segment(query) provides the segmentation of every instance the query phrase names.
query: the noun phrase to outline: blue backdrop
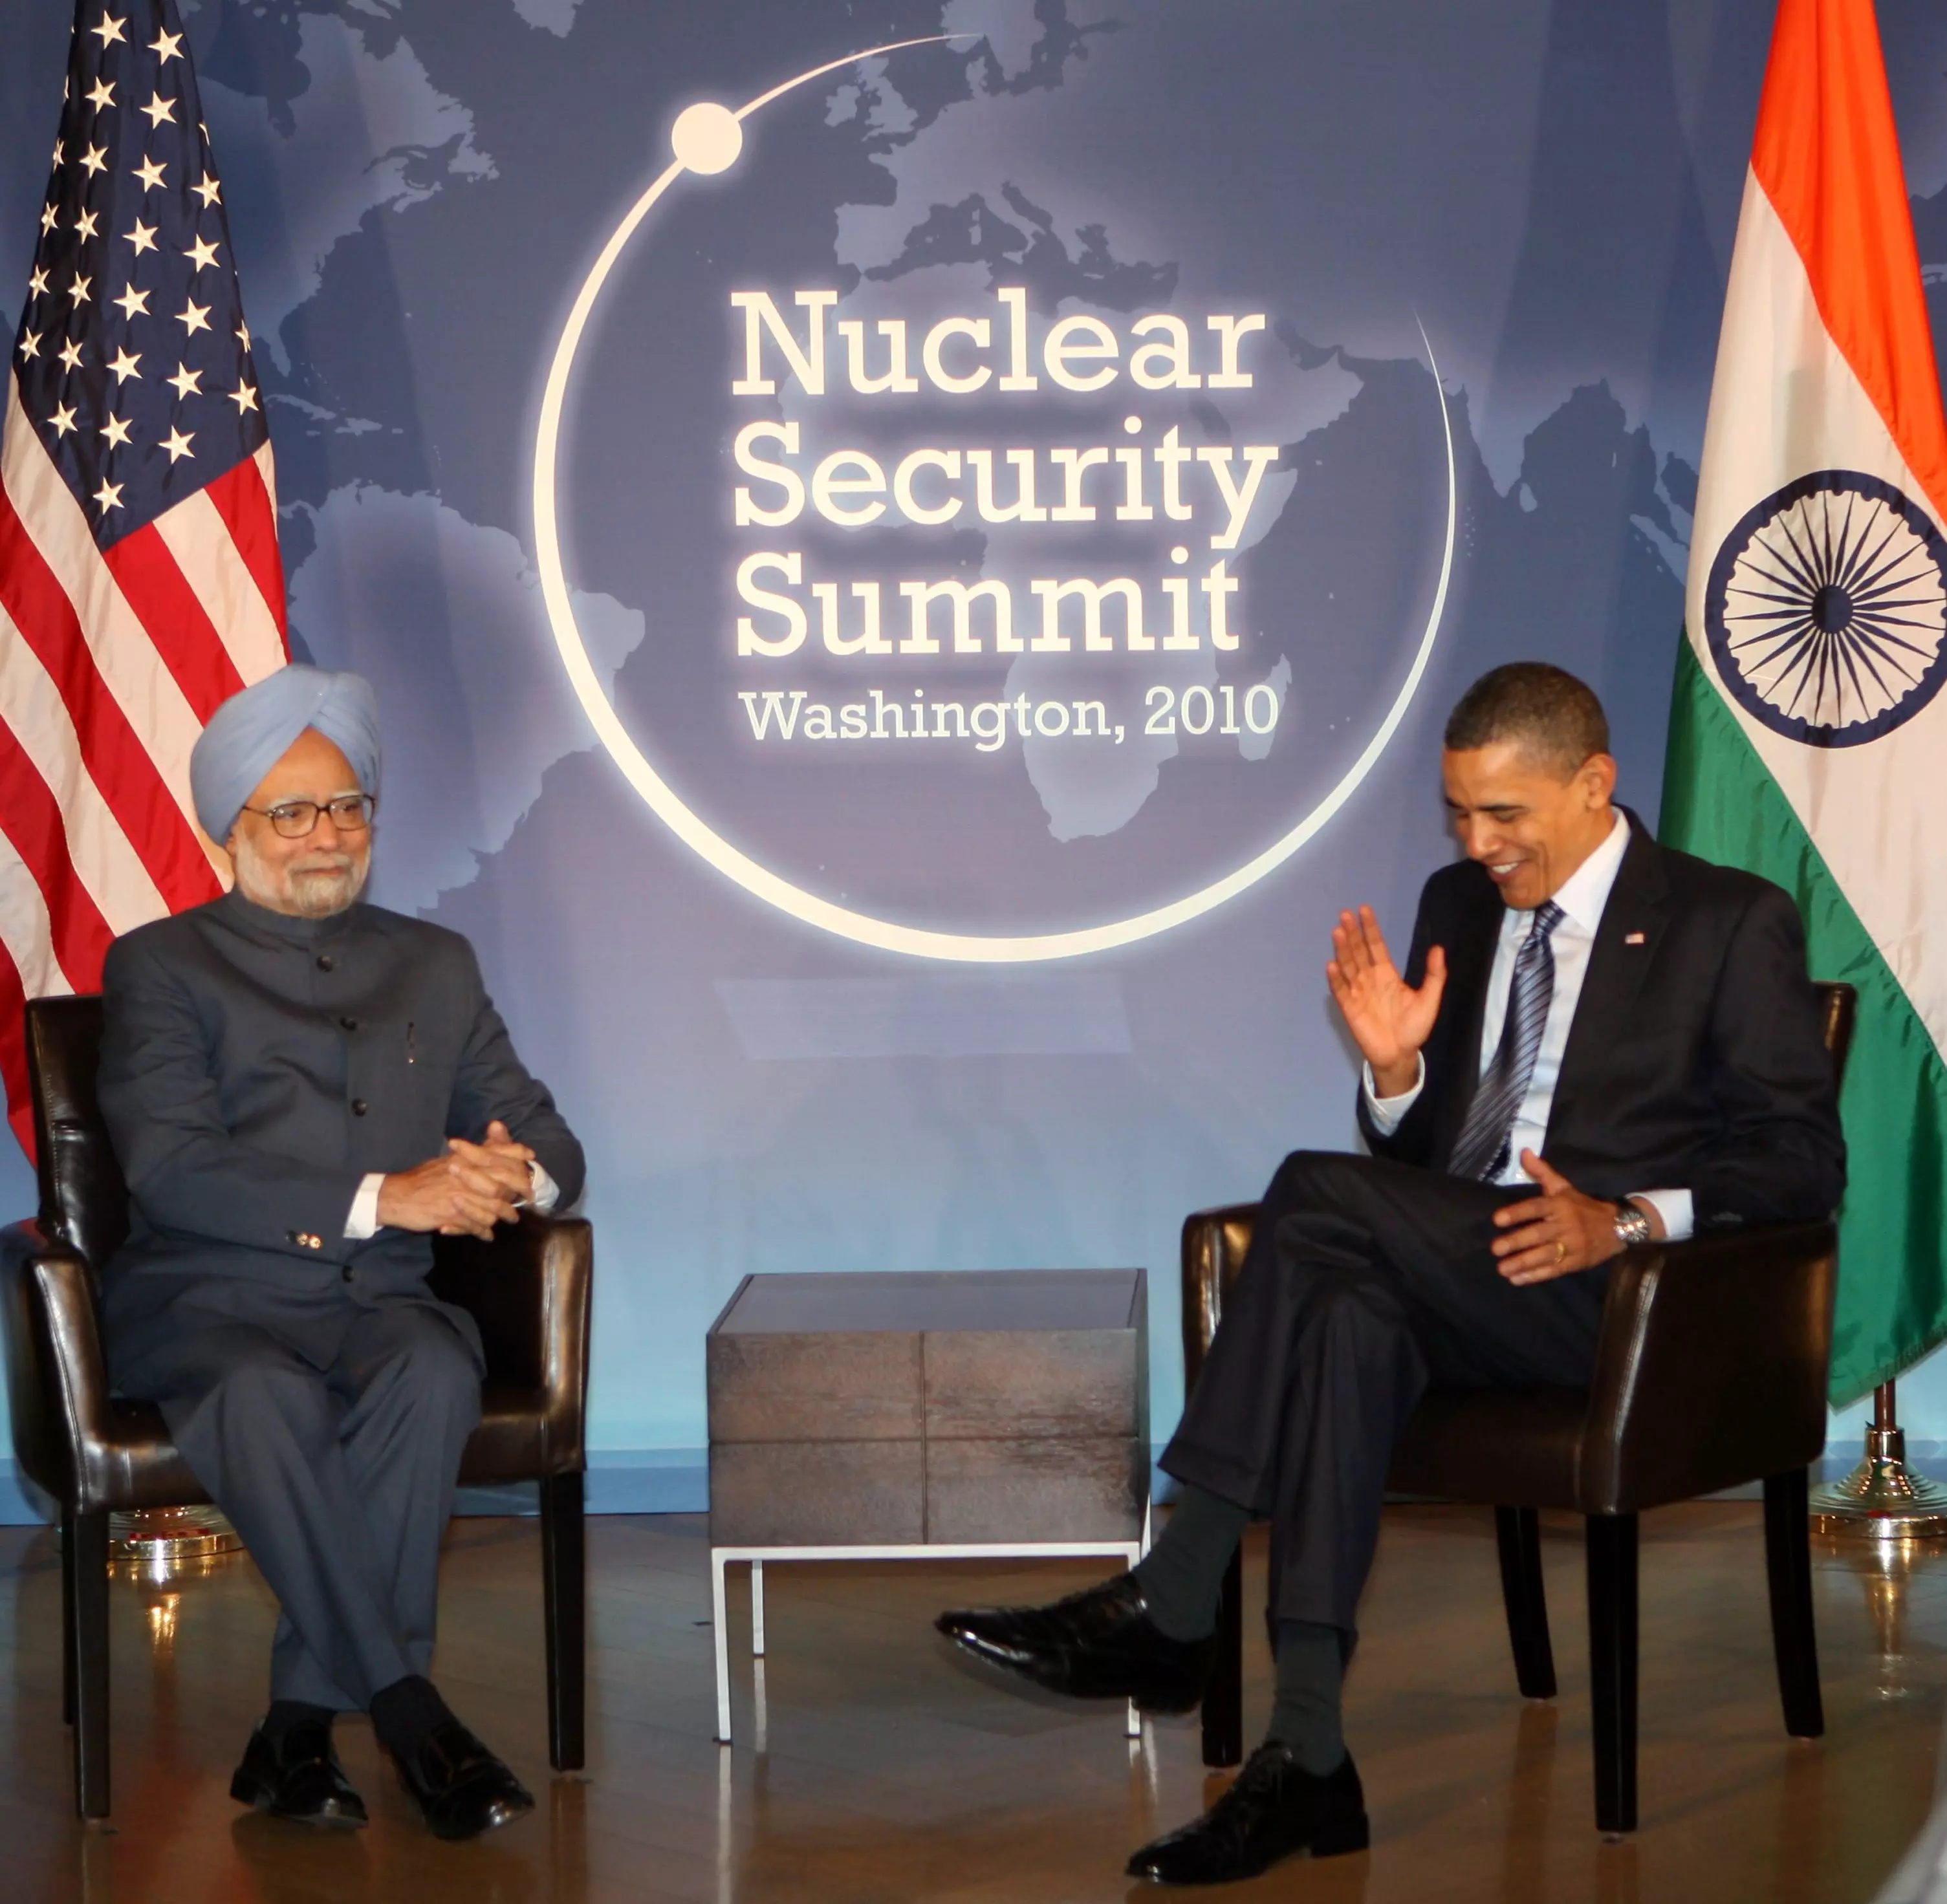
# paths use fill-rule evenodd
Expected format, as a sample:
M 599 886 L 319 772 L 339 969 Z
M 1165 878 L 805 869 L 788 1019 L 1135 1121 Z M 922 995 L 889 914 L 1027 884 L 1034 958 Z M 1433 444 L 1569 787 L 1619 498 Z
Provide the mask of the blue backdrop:
M 1181 1398 L 1174 1295 L 1183 1213 L 1253 1193 L 1293 1145 L 1352 1142 L 1352 1068 L 1321 972 L 1342 904 L 1366 900 L 1401 935 L 1443 840 L 1436 769 L 1439 726 L 1460 689 L 1511 658 L 1543 656 L 1603 695 L 1625 797 L 1653 821 L 1709 377 L 1769 31 L 1768 9 L 1705 0 L 184 0 L 277 456 L 294 648 L 366 672 L 384 702 L 388 753 L 376 898 L 467 932 L 529 1061 L 587 1140 L 599 1263 L 593 1435 L 599 1504 L 695 1502 L 704 1437 L 701 1334 L 749 1271 L 1143 1263 L 1151 1275 L 1155 1422 Z M 71 18 L 68 0 L 20 0 L 0 14 L 0 325 L 11 335 L 33 249 Z M 1947 271 L 1947 20 L 1918 0 L 1880 9 L 1923 257 Z M 699 100 L 735 107 L 741 150 L 672 178 L 633 227 L 679 113 Z M 1085 933 L 1172 906 L 1196 914 L 1057 960 L 995 958 L 995 941 Z M 1947 1391 L 1923 1374 L 1908 1390 L 1910 1426 L 1947 1434 Z M 686 120 L 698 166 L 738 143 L 722 114 Z M 1130 586 L 1091 640 L 1077 579 Z M 955 634 L 948 582 L 998 584 Z M 33 1201 L 25 1164 L 0 1158 L 0 1208 Z

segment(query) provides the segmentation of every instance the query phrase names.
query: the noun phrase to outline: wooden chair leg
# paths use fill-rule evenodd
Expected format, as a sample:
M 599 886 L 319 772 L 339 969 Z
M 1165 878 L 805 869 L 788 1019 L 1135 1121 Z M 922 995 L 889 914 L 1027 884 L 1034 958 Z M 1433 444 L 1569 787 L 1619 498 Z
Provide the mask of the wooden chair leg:
M 1636 1751 L 1638 1664 L 1638 1518 L 1635 1514 L 1592 1515 L 1586 1518 L 1587 1586 L 1597 1827 L 1611 1835 L 1633 1831 L 1636 1827 Z
M 68 1514 L 63 1522 L 64 1550 L 70 1556 L 63 1568 L 73 1638 L 76 1717 L 73 1733 L 76 1797 L 78 1813 L 85 1818 L 106 1818 L 110 1810 L 108 1606 L 108 1516 L 106 1511 Z
M 1791 1736 L 1813 1739 L 1822 1736 L 1825 1728 L 1818 1663 L 1809 1541 L 1808 1472 L 1800 1469 L 1768 1478 L 1764 1482 L 1765 1540 L 1772 1623 L 1778 1677 L 1786 1729 Z
M 1204 1764 L 1214 1768 L 1240 1764 L 1243 1757 L 1242 1671 L 1243 1620 L 1243 1572 L 1241 1550 L 1233 1556 L 1226 1573 L 1219 1609 L 1216 1650 L 1202 1705 L 1202 1751 Z
M 1504 1604 L 1519 1689 L 1523 1696 L 1532 1699 L 1552 1699 L 1557 1692 L 1540 1555 L 1538 1513 L 1534 1508 L 1497 1507 L 1495 1516 Z
M 578 1770 L 585 1765 L 586 1612 L 584 1475 L 577 1471 L 543 1478 L 540 1484 L 542 1532 L 550 1763 L 557 1772 Z
M 76 1630 L 75 1618 L 73 1560 L 75 1541 L 73 1515 L 64 1509 L 60 1530 L 63 1689 L 63 1718 L 70 1726 L 75 1723 L 76 1711 Z

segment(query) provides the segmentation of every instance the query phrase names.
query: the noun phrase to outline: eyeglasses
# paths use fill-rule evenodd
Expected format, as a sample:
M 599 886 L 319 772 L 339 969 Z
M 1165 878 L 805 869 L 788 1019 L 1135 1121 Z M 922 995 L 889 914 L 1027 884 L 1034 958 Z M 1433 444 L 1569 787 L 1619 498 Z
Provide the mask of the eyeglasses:
M 370 826 L 376 802 L 369 793 L 343 795 L 323 803 L 307 800 L 285 801 L 266 809 L 242 808 L 268 819 L 277 835 L 289 839 L 306 837 L 315 828 L 320 814 L 328 815 L 339 833 L 363 832 Z

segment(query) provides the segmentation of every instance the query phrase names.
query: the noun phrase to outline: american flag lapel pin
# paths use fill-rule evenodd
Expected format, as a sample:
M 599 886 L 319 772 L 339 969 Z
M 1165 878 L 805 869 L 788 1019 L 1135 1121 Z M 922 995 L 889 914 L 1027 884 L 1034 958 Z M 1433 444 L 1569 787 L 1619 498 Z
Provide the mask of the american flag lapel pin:
M 1624 935 L 1624 944 L 1627 946 L 1640 946 L 1646 943 L 1645 934 L 1640 931 L 1629 932 Z

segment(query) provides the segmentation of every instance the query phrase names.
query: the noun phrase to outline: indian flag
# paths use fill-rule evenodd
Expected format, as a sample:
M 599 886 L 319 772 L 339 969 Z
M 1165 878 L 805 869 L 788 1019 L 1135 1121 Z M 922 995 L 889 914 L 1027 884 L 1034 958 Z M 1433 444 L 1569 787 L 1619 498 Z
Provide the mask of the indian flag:
M 1871 0 L 1781 0 L 1730 273 L 1692 533 L 1684 644 L 1674 692 L 1662 817 L 1665 840 L 1712 860 L 1755 870 L 1796 895 L 1806 922 L 1812 975 L 1856 985 L 1861 1009 L 1841 1105 L 1849 1148 L 1831 1396 L 1842 1403 L 1899 1373 L 1947 1333 L 1947 431 L 1895 127 Z

